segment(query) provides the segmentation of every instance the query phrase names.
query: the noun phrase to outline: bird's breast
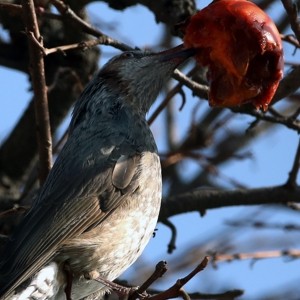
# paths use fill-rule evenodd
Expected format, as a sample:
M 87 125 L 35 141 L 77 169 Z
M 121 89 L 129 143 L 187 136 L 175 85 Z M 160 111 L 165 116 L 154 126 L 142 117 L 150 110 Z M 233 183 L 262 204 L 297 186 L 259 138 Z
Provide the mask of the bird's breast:
M 128 197 L 109 217 L 102 225 L 102 231 L 108 233 L 110 238 L 104 241 L 106 245 L 99 247 L 97 251 L 100 258 L 101 254 L 106 253 L 106 257 L 105 262 L 101 257 L 99 263 L 99 273 L 103 272 L 103 274 L 108 273 L 108 279 L 112 280 L 117 277 L 135 261 L 140 255 L 152 236 L 156 225 L 161 203 L 161 194 L 162 186 L 160 162 L 157 153 L 146 152 L 142 154 L 140 162 L 138 179 L 139 183 L 138 187 L 131 196 Z M 119 266 L 116 268 L 111 266 Z
M 143 152 L 138 167 L 138 186 L 133 193 L 125 196 L 122 203 L 103 221 L 96 227 L 87 233 L 83 233 L 80 237 L 76 238 L 73 243 L 68 243 L 67 248 L 62 249 L 61 254 L 67 260 L 73 272 L 80 274 L 96 270 L 103 277 L 112 280 L 116 278 L 130 266 L 140 255 L 152 236 L 156 225 L 161 203 L 161 194 L 162 186 L 160 160 L 157 154 L 152 152 Z

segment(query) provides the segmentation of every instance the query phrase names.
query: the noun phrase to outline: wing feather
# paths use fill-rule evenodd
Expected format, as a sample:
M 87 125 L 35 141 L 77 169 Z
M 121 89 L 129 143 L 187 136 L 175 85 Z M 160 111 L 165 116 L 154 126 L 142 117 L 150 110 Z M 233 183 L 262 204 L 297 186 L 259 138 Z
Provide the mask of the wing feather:
M 112 151 L 104 154 L 101 151 L 101 144 L 97 150 L 89 146 L 91 141 L 85 140 L 80 149 L 80 155 L 76 160 L 70 161 L 70 149 L 74 149 L 74 143 L 78 142 L 71 136 L 60 154 L 37 200 L 18 228 L 20 229 L 15 233 L 5 249 L 4 259 L 0 267 L 0 279 L 1 293 L 6 292 L 6 296 L 25 280 L 36 273 L 39 269 L 53 257 L 61 244 L 67 239 L 75 237 L 99 223 L 122 202 L 124 195 L 133 189 L 127 189 L 131 185 L 135 187 L 137 183 L 131 184 L 137 177 L 137 162 L 139 156 L 125 138 L 119 136 L 113 141 L 110 135 L 109 139 L 101 142 L 107 147 L 111 144 L 117 147 L 111 147 Z M 130 173 L 124 174 L 124 168 L 117 163 L 125 154 L 128 158 L 127 167 Z M 112 183 L 113 177 L 117 185 Z M 126 188 L 125 192 L 119 189 Z M 80 161 L 81 157 L 86 159 Z M 86 136 L 85 138 L 95 138 Z

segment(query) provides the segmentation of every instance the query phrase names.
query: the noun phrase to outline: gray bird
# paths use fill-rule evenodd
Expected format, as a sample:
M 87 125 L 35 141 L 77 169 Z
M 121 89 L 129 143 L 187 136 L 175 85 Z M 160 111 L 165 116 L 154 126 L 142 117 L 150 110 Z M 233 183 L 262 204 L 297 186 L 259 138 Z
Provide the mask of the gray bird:
M 1 256 L 0 275 L 0 299 L 9 299 L 17 287 L 51 262 L 55 262 L 59 269 L 61 281 L 60 291 L 54 291 L 52 296 L 44 299 L 64 299 L 63 287 L 67 278 L 62 269 L 68 269 L 74 282 L 71 288 L 72 300 L 80 299 L 98 290 L 106 290 L 102 285 L 93 280 L 86 280 L 99 275 L 103 278 L 112 281 L 128 268 L 140 255 L 152 235 L 156 225 L 161 202 L 161 169 L 156 144 L 145 118 L 146 114 L 156 98 L 163 85 L 170 77 L 177 66 L 195 53 L 193 50 L 180 47 L 158 53 L 145 52 L 136 50 L 122 53 L 109 61 L 86 87 L 75 105 L 69 129 L 69 136 L 35 202 L 9 241 Z

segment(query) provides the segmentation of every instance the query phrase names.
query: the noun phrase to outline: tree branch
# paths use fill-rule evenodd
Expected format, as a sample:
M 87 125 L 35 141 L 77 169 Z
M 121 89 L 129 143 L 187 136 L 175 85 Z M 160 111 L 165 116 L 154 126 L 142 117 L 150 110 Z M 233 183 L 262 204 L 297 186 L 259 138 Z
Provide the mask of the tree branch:
M 283 5 L 288 15 L 292 30 L 293 30 L 298 40 L 299 43 L 300 41 L 300 24 L 298 20 L 298 10 L 296 4 L 294 3 L 290 0 L 282 0 Z
M 32 100 L 11 133 L 1 146 L 0 151 L 0 160 L 1 170 L 5 175 L 14 180 L 19 180 L 25 175 L 36 155 L 37 149 L 37 142 L 35 133 L 34 112 L 34 104 Z M 71 106 L 79 95 L 82 89 L 81 82 L 76 72 L 69 68 L 61 68 L 57 73 L 53 83 L 48 89 L 49 107 L 52 134 L 57 128 L 68 112 Z
M 147 299 L 152 300 L 162 300 L 174 298 L 180 296 L 180 291 L 183 286 L 188 282 L 197 274 L 206 268 L 207 265 L 209 261 L 209 257 L 207 256 L 206 256 L 197 267 L 193 270 L 186 276 L 183 278 L 177 280 L 175 284 L 168 289 L 160 293 L 149 298 Z
M 82 19 L 68 6 L 62 1 L 58 0 L 51 0 L 51 2 L 61 14 L 80 26 L 80 27 L 84 32 L 94 36 L 98 38 L 98 41 L 101 41 L 101 43 L 106 45 L 110 45 L 116 48 L 124 51 L 127 50 L 132 50 L 132 48 L 131 47 L 112 38 L 104 34 L 100 31 L 94 28 L 88 23 Z
M 34 96 L 35 116 L 35 120 L 36 124 L 39 155 L 39 161 L 40 165 L 39 170 L 39 175 L 40 185 L 44 182 L 52 166 L 52 140 L 50 126 L 47 92 L 45 76 L 43 53 L 33 40 L 29 38 L 28 42 L 29 44 L 30 69 L 35 97 Z M 40 43 L 42 43 L 42 39 L 40 35 L 38 24 L 35 12 L 34 4 L 33 0 L 23 0 L 23 17 L 26 29 L 27 32 Z
M 193 212 L 197 211 L 203 213 L 204 210 L 232 206 L 271 204 L 285 204 L 291 202 L 300 202 L 300 188 L 290 189 L 283 186 L 274 186 L 274 187 L 239 190 L 223 191 L 225 190 L 196 190 L 175 196 L 170 197 L 163 201 L 159 217 L 159 220 L 162 221 L 169 217 L 183 213 Z
M 216 265 L 216 262 L 224 261 L 229 262 L 236 260 L 242 260 L 251 259 L 255 261 L 256 261 L 260 259 L 277 258 L 282 257 L 288 257 L 291 259 L 299 258 L 300 256 L 300 250 L 298 249 L 291 249 L 287 250 L 278 250 L 264 251 L 260 251 L 252 253 L 243 253 L 229 254 L 209 253 L 212 257 L 212 263 Z
M 299 172 L 300 160 L 300 142 L 299 140 L 296 154 L 294 160 L 294 162 L 291 171 L 289 172 L 289 176 L 286 185 L 290 188 L 296 188 L 297 184 L 296 182 L 298 173 Z

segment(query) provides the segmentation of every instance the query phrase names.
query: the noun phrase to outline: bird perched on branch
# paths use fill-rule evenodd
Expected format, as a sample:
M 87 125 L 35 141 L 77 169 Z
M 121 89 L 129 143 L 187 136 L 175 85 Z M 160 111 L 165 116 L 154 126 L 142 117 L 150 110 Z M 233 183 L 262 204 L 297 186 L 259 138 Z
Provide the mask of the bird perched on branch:
M 125 52 L 109 61 L 86 87 L 75 106 L 69 130 L 69 136 L 37 198 L 31 209 L 12 236 L 1 256 L 0 271 L 0 299 L 65 299 L 64 289 L 67 281 L 66 268 L 73 278 L 70 293 L 72 300 L 81 299 L 98 290 L 103 294 L 106 288 L 92 279 L 98 276 L 111 281 L 115 279 L 137 259 L 150 239 L 156 226 L 161 200 L 161 170 L 155 142 L 145 117 L 163 85 L 170 77 L 177 66 L 193 54 L 193 50 L 179 47 L 158 53 L 135 51 Z M 28 287 L 15 292 L 22 283 L 32 277 Z

